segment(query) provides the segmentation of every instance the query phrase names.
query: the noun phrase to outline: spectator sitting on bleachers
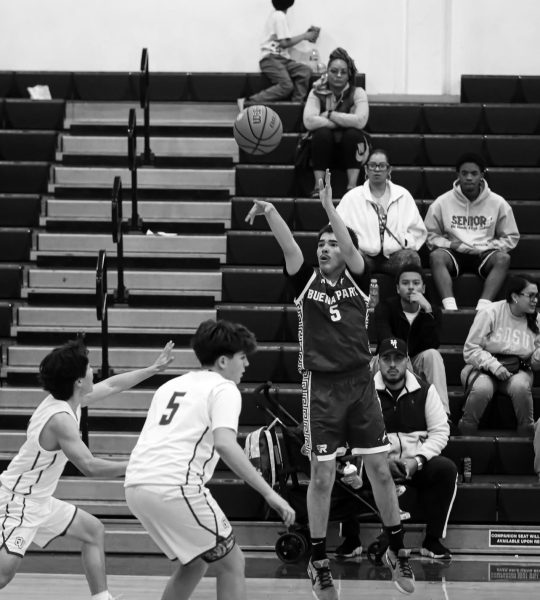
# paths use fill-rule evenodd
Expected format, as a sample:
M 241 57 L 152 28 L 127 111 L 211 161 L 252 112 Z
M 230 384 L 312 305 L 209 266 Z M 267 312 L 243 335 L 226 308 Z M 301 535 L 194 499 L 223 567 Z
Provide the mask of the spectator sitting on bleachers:
M 383 149 L 375 149 L 371 151 L 365 166 L 366 180 L 364 184 L 346 193 L 337 207 L 338 212 L 347 226 L 351 227 L 357 234 L 360 248 L 372 273 L 378 272 L 395 275 L 403 264 L 410 263 L 421 264 L 418 251 L 426 240 L 427 232 L 415 202 L 411 195 L 405 188 L 390 181 L 391 167 L 388 155 Z
M 428 210 L 425 221 L 428 232 L 427 245 L 431 251 L 430 262 L 434 280 L 444 308 L 448 310 L 458 310 L 452 287 L 452 277 L 457 277 L 461 271 L 472 271 L 476 269 L 481 277 L 485 279 L 483 290 L 476 306 L 477 310 L 489 305 L 501 288 L 510 265 L 510 256 L 508 252 L 515 248 L 519 240 L 519 234 L 511 207 L 502 197 L 492 192 L 484 178 L 485 164 L 482 158 L 473 153 L 462 155 L 456 164 L 457 178 L 451 190 L 438 197 Z
M 459 423 L 459 429 L 464 434 L 476 433 L 481 418 L 496 390 L 510 397 L 516 415 L 518 433 L 533 434 L 533 399 L 532 395 L 533 371 L 540 369 L 540 321 L 537 314 L 538 290 L 537 284 L 524 276 L 514 276 L 509 281 L 506 294 L 506 300 L 495 302 L 477 313 L 466 340 L 463 353 L 466 364 L 461 373 L 461 380 L 468 393 L 465 403 L 463 416 Z
M 347 173 L 347 190 L 356 187 L 360 169 L 366 161 L 369 151 L 368 139 L 362 131 L 368 120 L 369 111 L 367 95 L 364 88 L 354 86 L 357 71 L 354 61 L 344 49 L 338 47 L 330 54 L 327 71 L 314 85 L 308 96 L 303 114 L 304 125 L 311 134 L 311 159 L 313 167 L 315 184 L 312 197 L 318 198 L 318 181 L 324 178 L 325 169 L 337 166 L 345 169 Z
M 309 66 L 291 59 L 287 49 L 305 40 L 315 42 L 319 34 L 318 28 L 311 28 L 305 32 L 295 36 L 291 36 L 286 16 L 287 10 L 294 4 L 294 0 L 271 0 L 275 9 L 268 18 L 265 24 L 264 37 L 261 47 L 261 56 L 259 64 L 262 72 L 272 82 L 271 86 L 247 98 L 241 98 L 237 100 L 239 111 L 243 110 L 245 104 L 261 104 L 290 99 L 294 102 L 303 102 L 307 94 L 312 71 Z
M 440 308 L 427 300 L 425 296 L 425 284 L 422 268 L 415 264 L 406 264 L 399 270 L 396 280 L 397 294 L 385 299 L 376 306 L 374 314 L 378 344 L 391 337 L 407 340 L 409 354 L 414 372 L 435 387 L 447 414 L 450 414 L 444 361 L 438 349 L 440 345 L 439 335 L 442 315 Z
M 401 338 L 387 338 L 380 343 L 380 370 L 374 377 L 375 386 L 380 400 L 385 424 L 391 446 L 388 455 L 390 469 L 396 483 L 402 483 L 417 490 L 419 501 L 423 509 L 426 523 L 426 531 L 420 554 L 433 558 L 450 559 L 452 555 L 450 550 L 441 543 L 440 539 L 445 537 L 447 523 L 456 493 L 457 467 L 453 461 L 440 455 L 449 441 L 449 427 L 444 409 L 435 387 L 419 379 L 407 369 L 407 345 Z M 345 540 L 335 553 L 343 557 L 354 556 L 354 549 L 360 546 L 357 519 L 343 523 L 342 532 Z M 350 484 L 345 476 L 341 481 Z

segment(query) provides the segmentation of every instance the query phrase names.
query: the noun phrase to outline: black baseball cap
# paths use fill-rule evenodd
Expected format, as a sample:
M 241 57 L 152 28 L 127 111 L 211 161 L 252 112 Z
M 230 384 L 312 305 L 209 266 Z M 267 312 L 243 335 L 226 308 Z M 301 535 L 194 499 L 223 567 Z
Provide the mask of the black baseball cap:
M 379 355 L 381 356 L 387 353 L 391 352 L 395 352 L 404 356 L 408 356 L 407 346 L 406 342 L 399 338 L 385 338 L 381 343 L 379 347 Z

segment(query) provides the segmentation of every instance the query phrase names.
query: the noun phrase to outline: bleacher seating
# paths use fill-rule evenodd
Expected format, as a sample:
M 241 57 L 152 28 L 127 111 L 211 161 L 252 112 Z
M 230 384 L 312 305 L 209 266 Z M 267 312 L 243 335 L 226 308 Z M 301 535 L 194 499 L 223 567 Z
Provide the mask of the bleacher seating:
M 241 437 L 263 421 L 254 390 L 259 381 L 272 380 L 279 385 L 279 400 L 299 420 L 300 390 L 297 363 L 296 313 L 282 272 L 280 251 L 261 218 L 252 228 L 243 221 L 255 197 L 269 197 L 294 230 L 306 256 L 315 256 L 315 233 L 325 222 L 319 203 L 304 196 L 312 187 L 311 173 L 297 173 L 291 163 L 302 124 L 300 106 L 289 102 L 272 104 L 282 119 L 285 133 L 278 149 L 263 157 L 248 156 L 232 142 L 231 125 L 236 113 L 235 97 L 255 92 L 267 84 L 260 74 L 151 73 L 151 129 L 155 166 L 139 169 L 139 211 L 146 227 L 175 235 L 125 234 L 127 305 L 110 308 L 110 363 L 115 372 L 146 365 L 170 336 L 177 342 L 172 370 L 108 405 L 97 405 L 90 413 L 90 446 L 99 455 L 126 456 L 136 439 L 155 385 L 197 364 L 186 339 L 202 319 L 215 316 L 245 323 L 259 338 L 259 347 L 244 375 Z M 121 173 L 124 186 L 124 218 L 130 215 L 130 178 L 123 165 L 128 108 L 136 108 L 140 120 L 138 75 L 127 73 L 0 73 L 0 170 L 0 337 L 9 338 L 1 371 L 0 406 L 3 445 L 0 461 L 4 466 L 22 442 L 21 416 L 28 416 L 44 394 L 34 386 L 37 366 L 48 349 L 85 327 L 93 364 L 100 363 L 99 328 L 94 309 L 95 261 L 98 249 L 106 248 L 110 259 L 109 290 L 116 289 L 115 250 L 109 231 L 111 186 L 114 176 Z M 393 165 L 392 180 L 410 189 L 423 215 L 435 196 L 449 189 L 455 176 L 454 161 L 464 151 L 477 151 L 487 159 L 489 185 L 511 202 L 523 238 L 512 256 L 512 269 L 537 274 L 539 199 L 540 84 L 535 77 L 472 82 L 464 78 L 462 103 L 371 103 L 369 125 L 374 145 L 388 149 Z M 473 483 L 460 485 L 451 519 L 453 524 L 533 524 L 540 488 L 533 486 L 531 440 L 491 427 L 476 438 L 454 436 L 444 452 L 460 465 L 464 456 L 472 459 Z M 463 364 L 462 344 L 472 320 L 480 283 L 473 275 L 464 275 L 455 284 L 458 305 L 469 307 L 457 313 L 445 313 L 442 334 L 453 418 L 458 416 L 462 401 L 459 373 Z M 100 516 L 128 519 L 120 481 L 87 481 L 67 470 L 58 493 Z M 263 516 L 261 500 L 227 471 L 219 471 L 211 489 L 232 520 L 257 521 Z M 28 101 L 26 86 L 49 84 L 54 101 Z M 333 181 L 336 198 L 344 191 L 345 177 L 338 173 Z M 423 518 L 412 495 L 407 501 L 415 521 Z M 380 278 L 381 295 L 392 292 L 393 282 Z M 535 415 L 540 415 L 539 387 L 535 387 Z

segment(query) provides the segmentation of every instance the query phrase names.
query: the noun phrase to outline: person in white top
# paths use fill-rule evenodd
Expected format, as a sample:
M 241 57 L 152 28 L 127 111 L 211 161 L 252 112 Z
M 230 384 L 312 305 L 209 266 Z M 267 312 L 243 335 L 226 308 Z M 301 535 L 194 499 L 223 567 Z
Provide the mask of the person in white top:
M 351 227 L 357 234 L 360 248 L 372 273 L 384 273 L 395 276 L 401 267 L 408 263 L 421 264 L 418 252 L 427 238 L 427 231 L 413 197 L 404 187 L 395 184 L 390 181 L 391 167 L 387 151 L 380 149 L 373 149 L 370 154 L 365 165 L 366 179 L 364 184 L 347 192 L 337 207 L 337 211 L 347 226 Z
M 294 102 L 303 102 L 308 92 L 309 84 L 312 71 L 309 66 L 291 59 L 289 54 L 288 49 L 302 41 L 316 42 L 320 29 L 312 26 L 306 31 L 295 36 L 291 36 L 286 15 L 287 10 L 294 4 L 294 0 L 272 0 L 272 4 L 275 10 L 268 17 L 265 24 L 263 41 L 261 45 L 261 57 L 259 63 L 261 71 L 271 82 L 271 86 L 246 98 L 240 98 L 236 101 L 241 112 L 246 104 L 263 104 L 290 99 Z
M 459 423 L 460 432 L 466 435 L 475 433 L 478 428 L 479 422 L 496 390 L 510 397 L 516 415 L 518 432 L 525 434 L 533 434 L 533 399 L 532 394 L 533 372 L 540 369 L 540 320 L 537 313 L 538 297 L 538 285 L 527 276 L 513 276 L 508 282 L 505 300 L 498 301 L 479 311 L 476 315 L 464 345 L 463 354 L 466 364 L 461 373 L 461 380 L 467 392 L 463 415 Z
M 205 484 L 210 480 L 220 457 L 240 477 L 262 495 L 266 501 L 281 517 L 287 526 L 295 520 L 294 510 L 268 485 L 246 457 L 236 438 L 241 407 L 241 396 L 237 386 L 249 362 L 246 356 L 256 350 L 255 336 L 244 326 L 226 321 L 207 320 L 200 325 L 192 340 L 192 346 L 202 366 L 202 370 L 189 372 L 164 384 L 155 393 L 142 431 L 130 458 L 125 481 L 126 500 L 130 509 L 167 557 L 180 563 L 167 585 L 161 600 L 183 600 L 189 598 L 211 563 L 216 567 L 218 596 L 222 600 L 241 600 L 246 598 L 243 554 L 236 544 L 231 525 Z
M 85 475 L 92 477 L 116 477 L 124 474 L 128 462 L 105 460 L 94 457 L 81 439 L 79 429 L 81 407 L 124 391 L 165 369 L 173 359 L 172 352 L 174 344 L 169 342 L 151 366 L 114 376 L 94 385 L 92 368 L 89 363 L 88 352 L 82 340 L 69 342 L 49 353 L 40 364 L 40 378 L 45 390 L 51 393 L 38 405 L 29 422 L 26 441 L 0 477 L 0 589 L 6 586 L 14 577 L 31 542 L 43 547 L 59 536 L 65 535 L 80 540 L 83 566 L 93 600 L 110 600 L 105 569 L 104 540 L 104 527 L 98 519 L 75 506 L 52 497 L 68 459 Z

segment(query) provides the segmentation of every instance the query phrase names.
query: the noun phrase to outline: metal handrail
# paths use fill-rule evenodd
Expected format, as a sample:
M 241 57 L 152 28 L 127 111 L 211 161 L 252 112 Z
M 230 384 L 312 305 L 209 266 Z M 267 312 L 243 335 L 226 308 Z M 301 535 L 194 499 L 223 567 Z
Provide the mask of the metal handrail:
M 126 303 L 128 294 L 124 284 L 124 265 L 123 242 L 123 221 L 122 206 L 123 202 L 122 185 L 121 176 L 116 176 L 114 180 L 113 187 L 111 210 L 112 232 L 112 238 L 117 247 L 117 288 L 115 294 L 115 301 L 118 303 Z
M 137 174 L 138 164 L 138 159 L 136 150 L 137 146 L 137 122 L 135 109 L 131 108 L 129 112 L 127 134 L 128 165 L 131 175 L 131 187 L 132 209 L 130 228 L 132 230 L 141 230 L 142 224 L 138 214 L 137 188 L 138 184 Z
M 150 97 L 149 90 L 150 86 L 149 67 L 149 57 L 147 48 L 143 48 L 141 58 L 139 81 L 140 101 L 140 106 L 144 113 L 144 151 L 142 156 L 143 160 L 143 164 L 152 164 L 154 160 L 154 156 L 150 148 Z

